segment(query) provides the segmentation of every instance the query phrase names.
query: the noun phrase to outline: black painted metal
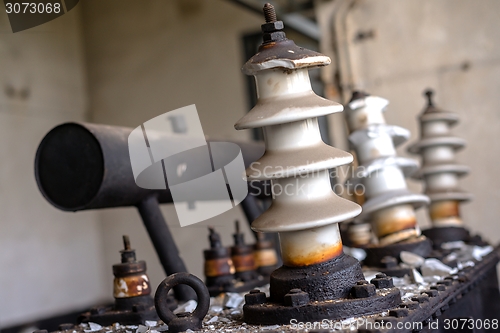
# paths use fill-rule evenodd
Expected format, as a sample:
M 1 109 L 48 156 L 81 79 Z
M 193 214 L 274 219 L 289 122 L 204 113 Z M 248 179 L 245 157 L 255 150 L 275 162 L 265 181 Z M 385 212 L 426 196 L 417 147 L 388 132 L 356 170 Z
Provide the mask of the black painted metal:
M 405 241 L 400 243 L 392 244 L 385 246 L 374 246 L 366 247 L 365 250 L 367 255 L 364 260 L 364 264 L 368 266 L 375 267 L 380 267 L 385 268 L 382 262 L 385 257 L 391 257 L 396 258 L 400 263 L 400 256 L 401 251 L 406 251 L 414 253 L 423 257 L 427 257 L 432 251 L 432 246 L 430 240 L 424 237 L 420 237 L 411 240 Z
M 128 137 L 132 130 L 131 128 L 84 123 L 65 123 L 54 128 L 44 137 L 37 151 L 35 161 L 35 175 L 39 189 L 45 198 L 54 206 L 65 211 L 69 211 L 128 206 L 137 206 L 156 251 L 167 275 L 187 271 L 173 240 L 169 229 L 158 206 L 159 203 L 172 203 L 172 197 L 169 190 L 150 190 L 141 188 L 136 185 L 133 175 L 128 151 Z M 248 144 L 238 143 L 242 151 L 245 167 L 263 155 L 264 149 L 261 144 Z M 174 291 L 180 301 L 194 298 L 194 292 L 181 286 Z M 198 173 L 192 167 L 190 172 Z
M 292 319 L 309 322 L 327 319 L 338 319 L 376 313 L 398 306 L 401 302 L 399 289 L 392 287 L 387 288 L 382 282 L 383 291 L 376 289 L 375 285 L 365 281 L 359 262 L 355 259 L 342 253 L 339 257 L 324 263 L 305 267 L 295 268 L 283 266 L 272 273 L 270 288 L 270 298 L 264 301 L 258 291 L 253 291 L 245 296 L 246 303 L 243 309 L 245 322 L 262 325 L 281 324 L 289 324 Z
M 466 241 L 470 236 L 469 232 L 467 229 L 460 227 L 445 227 L 441 228 L 432 228 L 423 230 L 421 233 L 431 240 L 435 248 L 440 248 L 442 243 L 454 241 Z

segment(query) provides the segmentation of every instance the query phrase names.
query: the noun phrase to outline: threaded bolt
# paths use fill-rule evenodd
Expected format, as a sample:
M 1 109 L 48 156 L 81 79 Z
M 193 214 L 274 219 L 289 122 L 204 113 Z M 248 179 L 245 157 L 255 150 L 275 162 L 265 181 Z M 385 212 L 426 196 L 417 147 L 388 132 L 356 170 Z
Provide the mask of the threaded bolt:
M 266 3 L 263 8 L 264 15 L 265 17 L 266 23 L 273 23 L 277 21 L 277 18 L 274 6 L 272 4 L 268 3 Z
M 127 235 L 123 235 L 123 240 L 124 248 L 125 250 L 129 250 L 131 249 L 129 236 Z
M 428 104 L 428 106 L 434 106 L 432 98 L 433 98 L 434 91 L 432 89 L 428 89 L 426 90 L 425 90 L 424 94 L 427 98 Z

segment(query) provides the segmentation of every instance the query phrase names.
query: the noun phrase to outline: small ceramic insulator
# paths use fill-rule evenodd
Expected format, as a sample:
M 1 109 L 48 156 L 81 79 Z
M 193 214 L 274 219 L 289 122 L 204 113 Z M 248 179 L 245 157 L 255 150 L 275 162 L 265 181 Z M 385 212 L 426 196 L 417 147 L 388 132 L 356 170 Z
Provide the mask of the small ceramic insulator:
M 422 167 L 414 178 L 423 180 L 425 184 L 425 193 L 430 199 L 429 212 L 433 227 L 462 227 L 463 223 L 459 211 L 460 203 L 471 199 L 471 195 L 459 189 L 458 184 L 458 178 L 465 175 L 469 172 L 469 168 L 456 163 L 455 156 L 457 151 L 465 146 L 465 140 L 452 135 L 450 130 L 459 120 L 458 116 L 454 113 L 442 110 L 436 107 L 432 100 L 433 91 L 429 90 L 424 92 L 428 99 L 428 104 L 419 118 L 420 126 L 420 139 L 408 148 L 409 153 L 422 155 Z
M 283 264 L 289 267 L 302 267 L 328 261 L 342 254 L 342 245 L 338 223 L 352 218 L 360 214 L 362 208 L 353 202 L 339 197 L 332 191 L 329 173 L 330 169 L 352 162 L 353 157 L 348 153 L 325 144 L 321 138 L 317 117 L 343 111 L 342 105 L 325 99 L 315 94 L 311 87 L 308 70 L 315 67 L 327 65 L 331 62 L 329 57 L 297 46 L 293 41 L 286 39 L 283 32 L 276 41 L 272 39 L 275 33 L 266 33 L 268 29 L 278 29 L 283 22 L 263 24 L 264 41 L 259 50 L 243 67 L 244 74 L 255 76 L 258 99 L 256 106 L 234 125 L 237 130 L 262 127 L 267 150 L 263 156 L 246 170 L 246 176 L 249 181 L 271 180 L 273 201 L 270 208 L 252 223 L 252 229 L 261 232 L 275 232 L 279 233 Z
M 216 229 L 209 227 L 209 235 L 210 249 L 204 250 L 205 265 L 204 266 L 205 275 L 207 278 L 207 285 L 211 285 L 212 280 L 219 277 L 227 277 L 228 281 L 230 281 L 235 273 L 235 269 L 231 258 L 229 249 L 222 246 L 220 235 L 214 230 Z
M 411 193 L 407 188 L 405 178 L 413 174 L 418 168 L 418 162 L 411 159 L 396 156 L 396 147 L 407 140 L 410 134 L 408 130 L 400 127 L 386 124 L 383 112 L 388 104 L 387 100 L 379 97 L 371 96 L 361 92 L 355 92 L 346 109 L 346 117 L 350 132 L 349 140 L 356 153 L 359 165 L 353 172 L 352 177 L 348 180 L 347 185 L 358 191 L 362 187 L 366 201 L 363 205 L 363 211 L 358 220 L 371 221 L 373 232 L 377 237 L 380 245 L 387 245 L 403 241 L 420 235 L 415 214 L 415 209 L 427 204 L 430 200 L 424 195 Z
M 152 294 L 149 279 L 146 273 L 146 265 L 145 261 L 137 261 L 135 250 L 131 249 L 130 244 L 129 237 L 125 235 L 123 236 L 124 248 L 121 252 L 121 263 L 113 265 L 114 283 L 114 299 L 120 299 L 148 295 Z

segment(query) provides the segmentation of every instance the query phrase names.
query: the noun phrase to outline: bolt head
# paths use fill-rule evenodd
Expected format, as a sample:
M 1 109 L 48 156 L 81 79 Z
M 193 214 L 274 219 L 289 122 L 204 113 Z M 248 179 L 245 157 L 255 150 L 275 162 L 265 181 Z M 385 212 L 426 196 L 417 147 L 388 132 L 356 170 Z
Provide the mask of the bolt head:
M 360 285 L 358 284 L 352 287 L 351 291 L 351 295 L 355 298 L 365 298 L 373 296 L 376 294 L 376 289 L 375 285 L 366 283 L 368 284 L 362 284 Z
M 309 297 L 308 293 L 304 292 L 299 289 L 292 289 L 290 293 L 286 294 L 284 297 L 284 302 L 285 306 L 289 306 L 296 307 L 303 306 L 309 303 Z M 296 290 L 299 290 L 299 292 L 295 292 L 291 292 Z
M 262 32 L 265 33 L 269 33 L 277 31 L 282 30 L 284 29 L 284 25 L 282 21 L 275 21 L 277 22 L 266 23 L 262 25 L 261 26 Z
M 245 304 L 247 305 L 251 305 L 262 304 L 266 302 L 266 294 L 263 292 L 257 291 L 259 292 L 252 292 L 256 290 L 252 290 L 251 292 L 245 295 Z
M 264 33 L 263 36 L 263 42 L 266 43 L 271 42 L 275 42 L 282 41 L 286 39 L 286 36 L 284 32 L 282 31 L 274 31 L 276 32 Z
M 394 286 L 392 277 L 386 276 L 384 273 L 382 277 L 382 274 L 377 274 L 377 277 L 371 280 L 370 283 L 372 283 L 377 289 L 388 288 L 393 288 Z
M 398 265 L 398 261 L 395 257 L 389 256 L 384 256 L 380 261 L 381 267 L 386 268 L 392 268 L 397 266 Z
M 409 310 L 405 308 L 396 308 L 398 309 L 393 309 L 389 311 L 389 316 L 399 318 L 408 316 L 409 312 Z

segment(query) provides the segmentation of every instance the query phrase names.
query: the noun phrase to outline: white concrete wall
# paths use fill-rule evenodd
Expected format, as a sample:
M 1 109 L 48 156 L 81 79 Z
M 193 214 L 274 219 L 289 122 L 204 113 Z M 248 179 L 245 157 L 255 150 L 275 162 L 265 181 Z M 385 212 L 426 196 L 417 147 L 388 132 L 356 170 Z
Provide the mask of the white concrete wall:
M 84 119 L 87 103 L 83 45 L 80 27 L 80 13 L 77 8 L 66 15 L 44 25 L 25 31 L 13 34 L 5 11 L 0 11 L 0 287 L 0 328 L 32 320 L 87 307 L 102 299 L 105 283 L 102 257 L 103 249 L 101 228 L 95 211 L 76 214 L 61 212 L 52 207 L 39 193 L 34 176 L 34 158 L 37 147 L 43 136 L 54 126 L 65 121 Z M 27 97 L 23 98 L 18 95 L 23 91 L 27 91 Z

